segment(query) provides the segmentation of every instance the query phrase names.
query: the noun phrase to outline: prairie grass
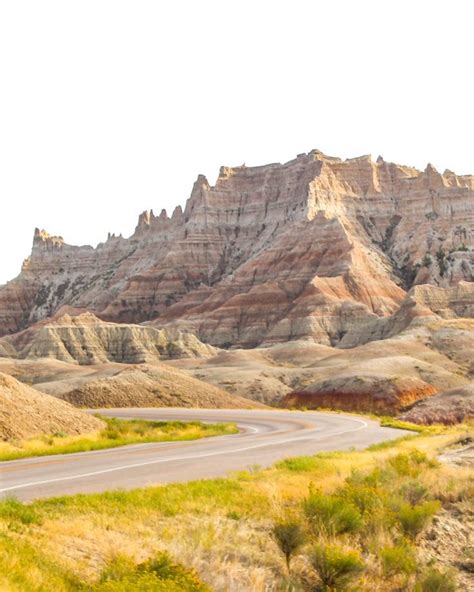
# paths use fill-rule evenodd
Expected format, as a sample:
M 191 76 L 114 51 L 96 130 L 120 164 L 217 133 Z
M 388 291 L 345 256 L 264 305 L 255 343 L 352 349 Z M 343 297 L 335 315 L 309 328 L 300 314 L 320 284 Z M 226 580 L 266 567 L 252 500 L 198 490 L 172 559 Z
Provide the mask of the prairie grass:
M 11 499 L 0 502 L 0 590 L 15 592 L 140 590 L 136 582 L 152 581 L 156 576 L 141 573 L 138 567 L 166 552 L 171 562 L 182 564 L 197 573 L 196 590 L 270 592 L 316 589 L 314 565 L 324 574 L 330 560 L 345 570 L 338 581 L 345 582 L 344 573 L 358 579 L 356 589 L 382 592 L 399 589 L 411 590 L 419 580 L 429 582 L 446 577 L 433 571 L 414 573 L 412 558 L 416 553 L 417 537 L 437 508 L 436 500 L 442 503 L 468 498 L 471 474 L 466 469 L 441 465 L 433 460 L 437 453 L 466 435 L 468 427 L 460 426 L 437 433 L 422 433 L 408 440 L 404 438 L 383 447 L 361 451 L 320 453 L 316 455 L 284 460 L 267 469 L 251 470 L 224 478 L 98 494 L 68 496 L 24 504 Z M 325 531 L 316 525 L 303 547 L 296 546 L 291 556 L 291 575 L 287 568 L 287 560 L 274 534 L 274 525 L 288 517 L 305 521 L 304 502 L 312 497 L 318 500 L 310 507 L 313 514 L 323 508 L 337 527 Z M 107 581 L 106 574 L 125 557 L 129 565 L 119 583 Z M 343 508 L 340 500 L 345 500 L 353 515 L 338 514 Z M 409 517 L 406 504 L 424 509 Z M 334 503 L 319 503 L 324 496 L 330 496 Z M 404 537 L 404 522 L 413 536 Z M 402 560 L 404 567 L 397 572 L 396 565 Z
M 14 442 L 0 442 L 0 461 L 5 461 L 40 456 L 93 451 L 133 444 L 185 440 L 194 440 L 199 438 L 233 434 L 239 432 L 235 424 L 227 423 L 205 424 L 198 422 L 129 420 L 100 417 L 107 425 L 101 430 L 87 435 L 71 436 L 61 433 Z

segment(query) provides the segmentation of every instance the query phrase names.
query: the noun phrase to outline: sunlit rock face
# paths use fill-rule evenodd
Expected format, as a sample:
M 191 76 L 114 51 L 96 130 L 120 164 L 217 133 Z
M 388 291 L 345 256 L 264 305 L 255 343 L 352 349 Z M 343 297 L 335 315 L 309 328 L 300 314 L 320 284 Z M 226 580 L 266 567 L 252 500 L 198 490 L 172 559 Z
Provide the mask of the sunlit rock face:
M 313 150 L 287 163 L 253 167 L 222 167 L 215 186 L 210 186 L 205 177 L 199 176 L 183 211 L 178 206 L 170 217 L 164 210 L 157 216 L 150 212 L 141 214 L 134 234 L 129 238 L 111 235 L 98 247 L 66 245 L 61 238 L 36 230 L 31 254 L 18 277 L 0 288 L 0 335 L 15 333 L 56 314 L 91 312 L 103 320 L 126 323 L 152 322 L 158 326 L 170 326 L 195 333 L 201 340 L 215 345 L 248 347 L 303 338 L 329 345 L 337 345 L 348 336 L 360 335 L 362 342 L 367 327 L 379 326 L 378 321 L 397 312 L 408 291 L 416 285 L 414 298 L 426 312 L 434 307 L 459 317 L 473 315 L 472 285 L 474 270 L 474 177 L 437 172 L 430 164 L 423 172 L 366 156 L 342 161 Z M 457 290 L 459 282 L 469 287 Z

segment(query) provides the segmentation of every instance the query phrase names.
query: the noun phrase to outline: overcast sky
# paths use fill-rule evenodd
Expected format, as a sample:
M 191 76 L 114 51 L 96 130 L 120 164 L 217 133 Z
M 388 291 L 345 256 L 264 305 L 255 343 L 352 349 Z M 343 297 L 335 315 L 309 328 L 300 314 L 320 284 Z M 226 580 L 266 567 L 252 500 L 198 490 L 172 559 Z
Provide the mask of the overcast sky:
M 254 165 L 293 159 L 296 154 L 316 148 L 335 156 L 383 155 L 385 159 L 424 168 L 428 160 L 441 170 L 448 168 L 460 173 L 474 173 L 473 120 L 473 41 L 474 3 L 470 0 L 429 1 L 299 0 L 208 1 L 84 0 L 2 0 L 0 4 L 0 284 L 16 275 L 30 250 L 35 225 L 76 244 L 95 244 L 105 239 L 108 231 L 131 235 L 140 212 L 183 205 L 198 174 L 203 172 L 213 184 L 220 165 Z

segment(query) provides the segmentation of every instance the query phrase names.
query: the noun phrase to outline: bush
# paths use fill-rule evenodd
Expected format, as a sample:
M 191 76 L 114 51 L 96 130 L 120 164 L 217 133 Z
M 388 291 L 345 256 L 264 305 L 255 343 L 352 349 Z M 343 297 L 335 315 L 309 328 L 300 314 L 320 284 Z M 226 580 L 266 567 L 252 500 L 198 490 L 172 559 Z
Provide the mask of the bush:
M 296 551 L 305 541 L 305 535 L 301 523 L 295 519 L 288 519 L 275 524 L 272 530 L 272 535 L 285 557 L 287 568 L 290 572 L 290 562 L 293 555 Z
M 436 569 L 432 568 L 425 573 L 417 584 L 415 590 L 418 592 L 454 592 L 458 589 L 453 575 L 451 572 L 442 572 Z
M 347 500 L 352 505 L 357 508 L 362 515 L 372 512 L 383 507 L 384 499 L 384 493 L 376 489 L 375 487 L 363 484 L 347 484 L 344 488 L 340 490 L 340 496 Z
M 431 257 L 429 254 L 425 254 L 424 258 L 423 256 L 422 264 L 424 267 L 428 267 L 431 265 L 432 261 Z
M 56 432 L 52 435 L 56 438 L 64 438 L 68 436 L 68 434 L 64 431 L 59 431 L 57 432 Z
M 117 440 L 121 438 L 122 434 L 117 430 L 113 428 L 108 428 L 103 431 L 101 435 L 106 439 L 109 440 Z
M 351 550 L 347 550 L 340 546 L 336 545 L 319 545 L 314 546 L 309 557 L 311 565 L 317 573 L 322 585 L 323 590 L 345 590 L 347 587 L 365 568 L 364 564 L 359 554 L 355 551 Z
M 99 583 L 92 589 L 96 592 L 130 592 L 134 591 L 147 592 L 209 592 L 209 588 L 201 582 L 194 571 L 172 561 L 167 553 L 161 553 L 156 557 L 143 563 L 135 565 L 132 560 L 126 557 L 118 557 L 113 560 L 102 573 Z
M 299 457 L 289 458 L 281 461 L 276 464 L 277 467 L 285 469 L 296 472 L 308 472 L 314 470 L 318 464 L 322 462 L 315 456 L 301 456 Z
M 350 476 L 345 480 L 348 485 L 362 486 L 363 485 L 378 490 L 383 488 L 388 485 L 389 487 L 396 476 L 395 471 L 390 467 L 385 466 L 381 467 L 379 466 L 374 469 L 368 474 L 357 470 L 353 471 Z
M 414 477 L 418 476 L 422 468 L 433 468 L 437 466 L 436 462 L 429 459 L 426 454 L 418 450 L 414 450 L 409 453 L 401 453 L 391 457 L 388 461 L 389 466 L 400 476 Z
M 397 518 L 403 533 L 413 540 L 429 525 L 433 517 L 439 510 L 441 506 L 438 501 L 428 501 L 421 504 L 413 506 L 408 503 L 403 503 L 397 513 Z
M 310 493 L 309 497 L 304 501 L 303 508 L 312 528 L 316 534 L 324 533 L 333 535 L 356 532 L 362 529 L 363 525 L 362 515 L 359 511 L 350 501 L 338 496 L 327 496 L 317 493 Z
M 417 566 L 416 556 L 413 548 L 405 544 L 400 544 L 390 547 L 388 546 L 383 548 L 380 553 L 380 556 L 383 572 L 386 577 L 392 577 L 399 574 L 410 575 L 416 572 Z
M 414 505 L 418 504 L 427 498 L 428 492 L 425 486 L 415 480 L 411 480 L 401 486 L 400 493 L 403 499 L 404 499 L 414 506 Z

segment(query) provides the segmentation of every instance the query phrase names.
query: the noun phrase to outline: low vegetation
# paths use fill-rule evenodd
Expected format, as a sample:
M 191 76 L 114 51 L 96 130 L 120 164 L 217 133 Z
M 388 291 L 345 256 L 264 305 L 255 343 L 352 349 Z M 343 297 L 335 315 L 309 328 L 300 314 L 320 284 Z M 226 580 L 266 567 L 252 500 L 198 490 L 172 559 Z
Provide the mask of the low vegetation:
M 308 590 L 344 590 L 351 586 L 361 586 L 356 589 L 368 589 L 369 581 L 373 584 L 379 579 L 394 582 L 394 589 L 415 590 L 418 582 L 418 575 L 423 573 L 423 566 L 417 559 L 415 542 L 426 529 L 441 506 L 438 500 L 431 499 L 423 480 L 439 466 L 423 452 L 415 449 L 390 456 L 384 463 L 368 472 L 355 469 L 333 493 L 325 493 L 311 488 L 307 497 L 302 500 L 299 523 L 294 517 L 291 524 L 305 534 L 310 544 L 303 555 L 307 568 L 301 570 L 300 578 Z
M 64 454 L 90 451 L 117 447 L 130 444 L 199 439 L 205 437 L 233 434 L 239 432 L 235 424 L 226 423 L 206 424 L 199 422 L 128 420 L 100 417 L 107 424 L 104 429 L 88 435 L 72 436 L 60 432 L 55 434 L 15 442 L 13 441 L 0 443 L 0 461 L 5 461 L 37 456 Z
M 226 478 L 89 495 L 76 495 L 24 504 L 12 499 L 0 502 L 0 589 L 9 592 L 61 592 L 208 591 L 296 592 L 354 590 L 366 591 L 449 592 L 457 590 L 457 574 L 426 553 L 433 522 L 440 519 L 453 504 L 467 505 L 472 495 L 472 474 L 464 468 L 441 464 L 435 459 L 439 451 L 467 436 L 466 425 L 422 434 L 365 451 L 329 452 L 281 461 L 269 469 L 253 468 Z
M 115 558 L 103 569 L 98 582 L 91 588 L 96 592 L 127 592 L 133 590 L 145 592 L 209 592 L 210 590 L 199 578 L 195 572 L 173 561 L 166 552 L 161 552 L 157 556 L 137 565 L 129 558 L 125 556 L 119 556 Z

